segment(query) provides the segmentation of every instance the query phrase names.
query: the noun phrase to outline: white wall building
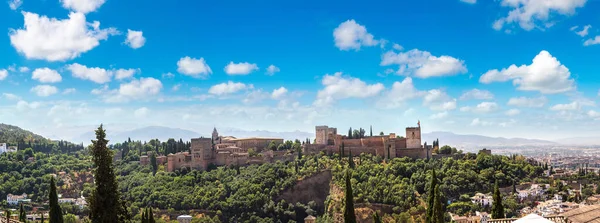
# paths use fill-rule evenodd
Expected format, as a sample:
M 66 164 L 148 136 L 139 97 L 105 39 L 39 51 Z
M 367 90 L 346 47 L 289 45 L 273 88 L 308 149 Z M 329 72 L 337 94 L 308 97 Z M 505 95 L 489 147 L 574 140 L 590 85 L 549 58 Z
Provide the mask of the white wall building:
M 190 223 L 192 219 L 192 216 L 188 215 L 182 215 L 177 217 L 177 221 L 180 223 Z
M 8 147 L 6 143 L 0 143 L 0 154 L 7 152 L 7 149 Z
M 491 206 L 493 202 L 493 200 L 492 196 L 481 193 L 476 193 L 475 196 L 471 197 L 471 201 L 476 204 L 478 204 L 481 206 Z
M 23 193 L 25 194 L 20 195 L 16 195 L 8 194 L 6 199 L 8 204 L 11 205 L 15 206 L 19 204 L 21 202 L 29 202 L 30 200 L 31 199 L 27 199 L 27 194 Z

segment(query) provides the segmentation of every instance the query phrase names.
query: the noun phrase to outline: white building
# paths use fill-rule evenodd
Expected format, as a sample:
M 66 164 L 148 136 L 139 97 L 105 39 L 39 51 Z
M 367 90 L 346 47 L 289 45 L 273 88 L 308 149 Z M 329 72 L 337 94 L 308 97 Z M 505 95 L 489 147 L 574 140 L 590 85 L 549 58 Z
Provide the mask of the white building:
M 479 216 L 480 218 L 480 222 L 483 223 L 487 223 L 490 218 L 489 214 L 486 212 L 482 212 L 476 211 L 476 216 Z
M 178 216 L 177 219 L 179 223 L 191 223 L 192 217 L 193 216 L 187 215 L 180 215 L 182 216 Z
M 8 194 L 6 199 L 8 204 L 16 206 L 17 205 L 21 202 L 30 202 L 30 199 L 27 199 L 27 194 L 23 193 L 25 194 L 20 195 L 16 195 Z
M 493 202 L 493 200 L 492 196 L 481 193 L 476 193 L 475 196 L 471 197 L 471 201 L 476 204 L 478 204 L 481 206 L 491 206 Z
M 7 144 L 5 143 L 0 143 L 0 154 L 7 152 Z

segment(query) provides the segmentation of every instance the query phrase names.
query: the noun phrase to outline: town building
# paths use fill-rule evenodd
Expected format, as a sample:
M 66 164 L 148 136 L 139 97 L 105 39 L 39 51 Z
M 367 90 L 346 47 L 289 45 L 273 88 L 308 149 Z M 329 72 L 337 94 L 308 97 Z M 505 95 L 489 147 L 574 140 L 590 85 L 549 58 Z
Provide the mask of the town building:
M 7 150 L 8 148 L 6 143 L 0 143 L 0 154 L 7 152 Z
M 188 215 L 181 215 L 177 217 L 177 221 L 180 223 L 191 223 L 192 219 L 192 216 Z
M 422 143 L 421 138 L 421 127 L 419 121 L 417 127 L 407 127 L 405 130 L 405 136 L 397 136 L 394 132 L 387 135 L 370 136 L 366 136 L 359 138 L 352 138 L 349 136 L 345 136 L 338 134 L 337 129 L 327 126 L 315 126 L 315 140 L 313 144 L 304 145 L 304 152 L 308 154 L 317 153 L 322 151 L 331 154 L 337 153 L 343 156 L 350 154 L 358 155 L 365 153 L 387 158 L 408 157 L 415 159 L 427 159 L 431 158 L 432 147 Z
M 11 205 L 15 206 L 22 202 L 26 202 L 25 203 L 32 201 L 29 199 L 28 200 L 28 195 L 24 193 L 25 194 L 20 195 L 16 195 L 10 194 L 7 195 L 7 199 L 6 199 L 8 204 Z
M 471 199 L 472 203 L 479 204 L 477 205 L 484 206 L 489 206 L 491 207 L 493 202 L 493 198 L 491 195 L 487 195 L 482 193 L 476 193 Z

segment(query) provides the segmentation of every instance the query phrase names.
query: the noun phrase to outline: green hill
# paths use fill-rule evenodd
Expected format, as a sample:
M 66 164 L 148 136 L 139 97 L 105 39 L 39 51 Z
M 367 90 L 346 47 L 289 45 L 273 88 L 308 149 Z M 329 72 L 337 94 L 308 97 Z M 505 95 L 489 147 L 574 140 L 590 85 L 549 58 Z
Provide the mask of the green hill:
M 44 137 L 27 130 L 25 130 L 19 127 L 2 123 L 0 123 L 0 143 L 16 144 L 20 141 L 35 143 L 49 143 L 52 141 Z

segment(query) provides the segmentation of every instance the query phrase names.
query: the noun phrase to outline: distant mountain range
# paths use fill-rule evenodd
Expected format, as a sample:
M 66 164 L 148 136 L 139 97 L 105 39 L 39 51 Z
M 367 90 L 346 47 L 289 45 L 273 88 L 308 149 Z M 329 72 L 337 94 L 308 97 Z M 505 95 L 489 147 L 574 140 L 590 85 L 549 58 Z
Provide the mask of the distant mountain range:
M 429 133 L 422 133 L 422 139 L 430 145 L 434 140 L 439 139 L 441 145 L 450 145 L 454 147 L 461 148 L 473 148 L 494 147 L 500 147 L 498 146 L 507 147 L 532 146 L 535 145 L 557 145 L 558 143 L 550 141 L 534 139 L 516 138 L 491 137 L 487 136 L 477 135 L 462 135 L 456 134 L 449 132 L 433 132 Z

